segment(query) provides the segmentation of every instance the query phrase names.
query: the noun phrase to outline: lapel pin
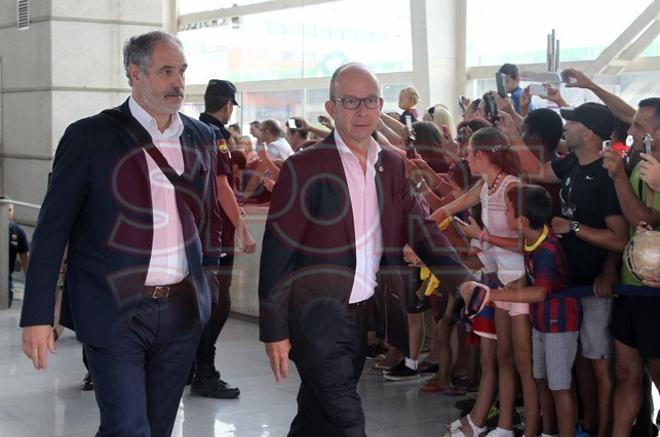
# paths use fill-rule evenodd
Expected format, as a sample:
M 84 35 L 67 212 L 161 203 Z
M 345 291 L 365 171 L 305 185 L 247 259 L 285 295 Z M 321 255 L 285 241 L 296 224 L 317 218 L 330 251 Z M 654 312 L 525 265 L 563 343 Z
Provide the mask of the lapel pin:
M 382 165 L 378 167 L 379 172 L 383 173 L 384 171 L 384 170 Z

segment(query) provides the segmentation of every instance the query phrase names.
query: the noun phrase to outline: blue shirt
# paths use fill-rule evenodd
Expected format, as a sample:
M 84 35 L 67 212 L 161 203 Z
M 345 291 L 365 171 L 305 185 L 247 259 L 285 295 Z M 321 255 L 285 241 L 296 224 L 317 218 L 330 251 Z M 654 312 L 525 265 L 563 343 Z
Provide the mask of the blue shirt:
M 511 93 L 511 97 L 515 111 L 520 114 L 520 97 L 524 90 L 519 86 Z M 536 109 L 534 103 L 530 102 L 528 110 L 529 113 L 535 109 Z

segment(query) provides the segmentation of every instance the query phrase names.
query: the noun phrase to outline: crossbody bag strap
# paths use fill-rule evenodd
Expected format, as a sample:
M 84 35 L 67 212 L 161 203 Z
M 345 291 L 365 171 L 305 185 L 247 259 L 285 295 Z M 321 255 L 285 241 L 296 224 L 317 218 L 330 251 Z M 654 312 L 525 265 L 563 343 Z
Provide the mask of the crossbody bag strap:
M 111 120 L 130 135 L 133 140 L 148 153 L 163 173 L 174 187 L 190 191 L 192 191 L 192 187 L 190 183 L 176 172 L 169 164 L 166 159 L 154 144 L 150 135 L 144 127 L 134 118 L 116 108 L 110 108 L 100 113 Z

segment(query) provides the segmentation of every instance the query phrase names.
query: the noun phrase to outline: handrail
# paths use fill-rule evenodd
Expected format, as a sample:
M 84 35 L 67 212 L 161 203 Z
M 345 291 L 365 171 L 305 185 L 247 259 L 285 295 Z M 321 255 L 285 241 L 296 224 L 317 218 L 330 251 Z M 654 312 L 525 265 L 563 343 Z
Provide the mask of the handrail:
M 21 201 L 17 201 L 7 198 L 0 198 L 0 311 L 9 307 L 9 255 L 9 231 L 8 233 L 9 223 L 8 210 L 10 204 L 38 211 L 42 206 Z

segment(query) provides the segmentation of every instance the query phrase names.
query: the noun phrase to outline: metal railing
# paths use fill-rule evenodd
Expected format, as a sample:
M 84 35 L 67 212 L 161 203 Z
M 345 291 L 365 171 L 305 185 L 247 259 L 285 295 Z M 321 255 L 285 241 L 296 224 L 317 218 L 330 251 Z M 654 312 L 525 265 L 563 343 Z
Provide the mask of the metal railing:
M 9 220 L 8 213 L 9 205 L 12 204 L 16 207 L 20 207 L 38 211 L 42 208 L 38 205 L 13 200 L 6 198 L 0 200 L 0 310 L 8 309 L 9 305 L 9 253 Z

